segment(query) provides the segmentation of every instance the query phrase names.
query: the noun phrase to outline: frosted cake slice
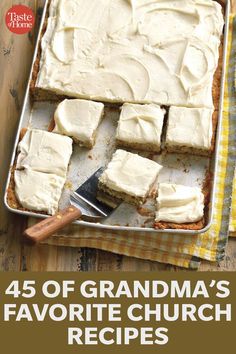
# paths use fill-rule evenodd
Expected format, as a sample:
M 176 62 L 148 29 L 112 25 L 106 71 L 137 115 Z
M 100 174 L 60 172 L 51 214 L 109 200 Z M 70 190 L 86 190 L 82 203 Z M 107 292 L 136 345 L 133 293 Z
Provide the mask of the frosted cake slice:
M 27 170 L 15 171 L 14 175 L 15 187 L 15 193 L 18 200 L 23 208 L 39 212 L 46 212 L 47 214 L 52 215 L 56 213 L 58 209 L 58 206 L 62 191 L 65 182 L 65 178 L 55 175 L 56 174 L 43 173 L 26 169 Z
M 119 121 L 116 136 L 117 145 L 123 147 L 141 150 L 157 152 L 161 151 L 161 138 L 164 120 L 165 110 L 160 108 L 160 106 L 153 104 L 145 105 L 141 105 L 131 104 L 125 103 L 122 108 Z
M 161 170 L 162 166 L 153 161 L 135 154 L 122 150 L 116 150 L 111 161 L 99 179 L 99 189 L 115 198 L 121 199 L 130 204 L 139 205 L 144 203 L 149 195 L 151 190 L 154 185 Z
M 92 148 L 95 142 L 96 132 L 103 116 L 104 110 L 104 104 L 96 102 L 84 100 L 77 99 L 71 100 L 66 99 L 59 104 L 56 111 L 54 115 L 55 127 L 53 132 L 65 135 L 72 137 L 75 142 L 85 147 Z
M 200 188 L 196 187 L 190 187 L 181 185 L 164 183 L 160 183 L 158 187 L 157 208 L 156 216 L 155 221 L 155 227 L 158 229 L 163 229 L 167 228 L 174 229 L 183 228 L 195 230 L 203 228 L 204 224 L 204 201 L 205 197 Z
M 203 155 L 210 155 L 214 148 L 213 139 L 213 109 L 201 108 L 195 108 L 175 107 L 170 107 L 167 127 L 166 142 L 166 149 L 170 152 L 189 153 Z
M 65 177 L 67 173 L 68 167 L 69 162 L 72 154 L 72 139 L 68 137 L 40 130 L 27 130 L 27 131 L 20 143 L 18 147 L 19 155 L 18 154 L 16 169 L 27 169 L 29 168 L 34 171 L 54 174 L 60 176 Z

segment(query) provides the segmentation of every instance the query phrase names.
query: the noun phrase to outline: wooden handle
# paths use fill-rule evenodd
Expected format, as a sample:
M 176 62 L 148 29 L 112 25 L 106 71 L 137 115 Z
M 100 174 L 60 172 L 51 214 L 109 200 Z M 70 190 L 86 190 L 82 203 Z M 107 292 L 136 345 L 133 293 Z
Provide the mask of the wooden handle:
M 48 238 L 54 234 L 57 231 L 68 225 L 82 216 L 82 215 L 81 211 L 77 208 L 73 206 L 71 206 L 59 212 L 55 215 L 48 218 L 29 228 L 24 232 L 23 236 L 34 243 L 38 243 Z

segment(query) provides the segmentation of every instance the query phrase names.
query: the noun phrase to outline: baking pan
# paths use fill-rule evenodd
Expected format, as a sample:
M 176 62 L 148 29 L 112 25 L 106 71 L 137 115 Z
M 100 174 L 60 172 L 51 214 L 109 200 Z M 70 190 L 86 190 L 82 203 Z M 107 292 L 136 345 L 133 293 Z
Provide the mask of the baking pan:
M 93 223 L 82 221 L 75 221 L 76 224 L 92 228 L 116 230 L 123 231 L 150 232 L 154 232 L 158 234 L 169 233 L 184 235 L 188 234 L 195 235 L 206 232 L 212 224 L 216 185 L 216 179 L 218 163 L 219 145 L 221 133 L 224 92 L 224 87 L 226 68 L 226 61 L 228 30 L 230 7 L 230 1 L 226 1 L 225 14 L 225 21 L 223 51 L 223 65 L 221 85 L 218 124 L 217 128 L 215 152 L 211 158 L 194 156 L 193 155 L 171 154 L 152 155 L 151 157 L 164 166 L 159 178 L 159 182 L 170 182 L 184 184 L 190 186 L 198 186 L 202 187 L 207 171 L 211 171 L 213 178 L 210 194 L 210 201 L 206 217 L 207 219 L 207 224 L 203 229 L 195 231 L 191 230 L 178 230 L 174 229 L 156 230 L 152 227 L 153 221 L 154 201 L 149 200 L 144 206 L 137 209 L 137 207 L 124 203 L 107 219 L 100 223 Z M 74 151 L 69 168 L 67 180 L 62 195 L 59 205 L 60 209 L 64 207 L 68 204 L 70 191 L 75 189 L 100 167 L 107 164 L 115 150 L 115 142 L 114 137 L 119 115 L 119 108 L 107 105 L 105 111 L 105 115 L 102 123 L 99 128 L 96 144 L 92 150 L 81 148 L 77 145 L 74 145 Z M 12 169 L 14 165 L 16 157 L 20 134 L 22 128 L 34 128 L 47 130 L 54 113 L 58 102 L 38 101 L 34 103 L 30 96 L 30 83 L 32 79 L 33 65 L 32 66 L 18 128 L 7 181 L 4 199 L 5 205 L 10 211 L 18 214 L 40 218 L 45 218 L 44 214 L 16 209 L 12 208 L 8 202 L 7 193 L 11 178 Z M 43 26 L 47 12 L 48 0 L 46 0 L 43 12 L 33 60 L 33 64 L 36 59 L 39 48 Z M 150 157 L 150 153 L 142 153 L 141 156 Z

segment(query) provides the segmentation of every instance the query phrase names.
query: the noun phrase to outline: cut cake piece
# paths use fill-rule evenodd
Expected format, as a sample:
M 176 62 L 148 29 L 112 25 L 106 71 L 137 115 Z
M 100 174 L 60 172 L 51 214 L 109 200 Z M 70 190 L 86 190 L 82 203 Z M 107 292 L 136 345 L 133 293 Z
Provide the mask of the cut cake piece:
M 28 169 L 23 170 L 16 170 L 14 174 L 15 188 L 15 193 L 18 200 L 22 206 L 27 209 L 39 212 L 45 212 L 50 215 L 52 215 L 56 213 L 58 209 L 58 206 L 62 191 L 65 182 L 65 178 L 54 174 L 44 173 L 35 171 Z
M 155 221 L 155 229 L 189 229 L 196 230 L 204 228 L 204 201 L 205 197 L 200 188 L 196 187 L 190 187 L 181 185 L 164 183 L 160 183 L 158 187 L 157 208 L 156 216 Z
M 166 140 L 165 144 L 167 151 L 172 152 L 185 153 L 189 153 L 206 156 L 211 154 L 214 148 L 213 137 L 213 114 L 214 110 L 205 108 L 193 108 L 177 107 L 173 106 L 170 107 L 167 127 Z
M 72 137 L 75 142 L 85 147 L 92 148 L 95 142 L 96 132 L 103 116 L 104 110 L 104 104 L 102 103 L 84 100 L 76 99 L 70 100 L 66 99 L 59 104 L 56 110 L 54 115 L 55 127 L 53 132 L 65 135 Z
M 140 150 L 156 152 L 160 152 L 161 148 L 161 138 L 164 120 L 164 116 L 166 111 L 159 106 L 154 104 L 142 105 L 135 104 L 131 104 L 126 103 L 122 107 L 119 121 L 116 136 L 117 145 L 122 147 Z
M 116 150 L 111 161 L 99 179 L 99 189 L 108 194 L 116 198 L 121 199 L 128 203 L 136 205 L 140 205 L 144 203 L 149 195 L 151 190 L 154 185 L 161 170 L 162 166 L 153 161 L 135 154 L 122 150 Z
M 38 212 L 44 212 L 50 215 L 55 214 L 58 209 L 59 202 L 66 179 L 69 162 L 72 154 L 72 144 L 73 142 L 71 138 L 48 132 L 34 129 L 22 132 L 22 139 L 17 147 L 19 152 L 13 174 L 13 188 L 16 201 L 20 203 L 19 207 L 28 210 L 32 210 Z
M 17 160 L 16 169 L 27 169 L 29 168 L 34 171 L 48 173 L 57 175 L 63 177 L 67 175 L 68 166 L 72 153 L 72 144 L 73 142 L 71 138 L 52 133 L 45 131 L 39 130 L 33 129 L 35 130 L 27 130 L 27 131 L 18 146 L 19 156 L 18 154 Z

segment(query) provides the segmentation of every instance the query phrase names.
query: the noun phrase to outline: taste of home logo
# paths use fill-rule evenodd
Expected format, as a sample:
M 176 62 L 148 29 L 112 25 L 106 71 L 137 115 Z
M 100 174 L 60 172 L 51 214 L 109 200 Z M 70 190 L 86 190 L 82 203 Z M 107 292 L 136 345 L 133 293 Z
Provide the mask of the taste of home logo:
M 27 33 L 31 31 L 34 25 L 35 21 L 35 17 L 33 11 L 29 7 L 22 5 L 15 5 L 7 11 L 5 19 L 6 23 L 6 25 L 11 32 L 18 34 L 23 34 Z

